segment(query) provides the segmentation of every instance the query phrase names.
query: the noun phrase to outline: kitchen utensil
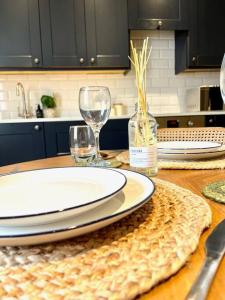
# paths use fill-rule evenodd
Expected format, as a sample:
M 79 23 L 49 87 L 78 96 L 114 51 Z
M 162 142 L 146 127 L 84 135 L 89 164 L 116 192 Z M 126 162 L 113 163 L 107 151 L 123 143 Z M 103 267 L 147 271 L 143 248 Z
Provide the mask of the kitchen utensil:
M 219 223 L 208 238 L 205 245 L 206 251 L 206 258 L 204 264 L 200 273 L 198 277 L 187 296 L 185 300 L 202 300 L 206 299 L 209 288 L 218 267 L 223 256 L 225 252 L 225 219 L 220 223 Z

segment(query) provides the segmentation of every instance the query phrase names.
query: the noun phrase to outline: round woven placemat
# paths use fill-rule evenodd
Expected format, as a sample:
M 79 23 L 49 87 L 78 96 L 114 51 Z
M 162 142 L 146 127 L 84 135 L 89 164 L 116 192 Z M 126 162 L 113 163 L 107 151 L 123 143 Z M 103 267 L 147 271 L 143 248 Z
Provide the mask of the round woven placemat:
M 93 299 L 104 300 L 109 299 L 113 300 L 132 299 L 138 295 L 149 290 L 155 285 L 176 272 L 187 260 L 189 256 L 197 247 L 201 233 L 211 223 L 211 211 L 205 200 L 189 191 L 164 181 L 156 180 L 156 191 L 151 201 L 147 202 L 144 206 L 129 216 L 105 228 L 90 234 L 65 241 L 37 246 L 11 247 L 0 247 L 0 299 L 58 299 L 84 300 Z
M 202 160 L 196 160 L 190 161 L 192 160 L 187 161 L 177 160 L 173 160 L 167 161 L 169 160 L 158 160 L 158 168 L 161 169 L 212 169 L 224 169 L 225 167 L 225 160 L 224 155 L 223 157 L 218 159 Z M 129 164 L 129 151 L 125 151 L 117 155 L 116 159 L 121 162 L 125 164 Z
M 206 197 L 221 203 L 225 203 L 225 181 L 216 181 L 218 182 L 214 182 L 205 186 L 202 191 L 203 195 L 206 196 Z

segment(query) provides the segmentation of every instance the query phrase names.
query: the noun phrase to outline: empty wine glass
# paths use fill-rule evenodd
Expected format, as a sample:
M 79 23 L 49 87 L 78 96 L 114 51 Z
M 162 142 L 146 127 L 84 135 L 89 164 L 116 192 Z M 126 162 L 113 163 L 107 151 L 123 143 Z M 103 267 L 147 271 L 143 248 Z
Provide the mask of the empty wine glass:
M 220 87 L 221 95 L 223 99 L 224 104 L 225 102 L 225 53 L 224 55 L 221 67 L 220 74 Z
M 84 120 L 92 129 L 94 133 L 96 146 L 96 156 L 93 163 L 97 166 L 105 166 L 109 165 L 102 159 L 100 152 L 99 143 L 99 137 L 100 131 L 103 126 L 107 121 L 110 113 L 111 107 L 111 98 L 109 90 L 107 87 L 99 86 L 89 86 L 80 88 L 79 97 L 79 106 L 80 112 Z

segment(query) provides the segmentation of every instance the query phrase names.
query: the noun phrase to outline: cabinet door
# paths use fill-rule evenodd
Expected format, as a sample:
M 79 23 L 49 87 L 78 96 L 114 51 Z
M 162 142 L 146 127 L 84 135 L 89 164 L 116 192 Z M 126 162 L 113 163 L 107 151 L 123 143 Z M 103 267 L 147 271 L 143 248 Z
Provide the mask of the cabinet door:
M 44 67 L 81 67 L 86 65 L 86 42 L 85 23 L 84 0 L 39 0 L 40 6 L 40 17 L 42 38 L 43 60 Z
M 37 67 L 42 64 L 41 51 L 39 20 L 38 0 L 0 0 L 0 67 L 2 68 Z
M 68 122 L 48 122 L 44 123 L 45 129 L 45 133 L 46 153 L 47 157 L 51 157 L 65 155 L 70 154 L 69 139 L 69 130 L 70 126 L 77 125 L 84 125 L 84 121 L 74 121 Z
M 46 152 L 47 157 L 51 157 L 70 154 L 69 143 L 69 127 L 75 125 L 85 125 L 84 121 L 68 121 L 64 122 L 45 122 L 44 124 Z M 118 120 L 108 120 L 101 130 L 100 137 L 100 149 L 104 149 L 108 150 L 113 149 L 128 149 L 128 119 L 120 119 L 122 120 L 116 119 Z
M 197 0 L 197 12 L 196 25 L 193 30 L 193 34 L 191 47 L 190 52 L 191 57 L 190 61 L 192 66 L 203 67 L 220 67 L 225 50 L 225 1 L 223 0 Z
M 188 25 L 188 17 L 186 7 L 188 0 L 168 0 L 164 1 L 158 0 L 128 0 L 129 27 L 131 29 L 163 29 L 168 30 L 183 29 L 187 29 Z
M 0 166 L 21 162 L 27 161 L 44 158 L 45 156 L 45 150 L 43 130 L 43 123 L 21 123 L 19 124 L 0 124 Z
M 113 120 L 109 120 L 104 126 L 101 131 L 100 136 L 100 149 L 104 150 L 117 149 L 128 149 L 128 119 L 117 119 Z
M 127 0 L 85 0 L 86 23 L 88 60 L 89 66 L 95 67 L 112 68 L 125 68 L 129 67 L 128 53 L 128 43 L 129 45 L 128 34 L 127 9 Z

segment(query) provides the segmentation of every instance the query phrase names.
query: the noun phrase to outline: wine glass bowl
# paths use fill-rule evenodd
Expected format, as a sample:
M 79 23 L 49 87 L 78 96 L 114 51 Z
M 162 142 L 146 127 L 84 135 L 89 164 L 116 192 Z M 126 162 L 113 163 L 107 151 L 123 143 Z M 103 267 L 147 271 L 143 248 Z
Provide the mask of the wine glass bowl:
M 94 163 L 101 166 L 106 166 L 106 162 L 102 158 L 100 153 L 99 142 L 99 135 L 101 129 L 108 120 L 111 108 L 111 98 L 109 90 L 107 87 L 99 86 L 88 86 L 80 88 L 79 97 L 79 107 L 81 115 L 86 123 L 88 125 L 91 127 L 94 133 L 96 146 L 96 157 Z
M 223 60 L 221 65 L 220 74 L 220 87 L 221 95 L 223 99 L 224 104 L 225 102 L 225 55 L 224 53 Z

